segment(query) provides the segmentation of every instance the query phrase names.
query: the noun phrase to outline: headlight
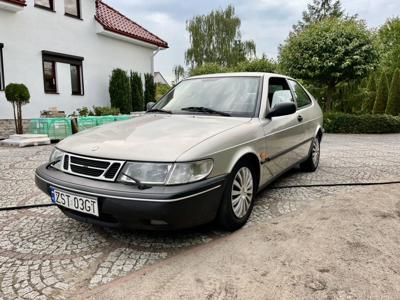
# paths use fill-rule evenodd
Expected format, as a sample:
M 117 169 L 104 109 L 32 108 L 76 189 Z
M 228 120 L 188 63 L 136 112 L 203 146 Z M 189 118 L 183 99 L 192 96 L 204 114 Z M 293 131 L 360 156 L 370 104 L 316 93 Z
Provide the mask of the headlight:
M 118 178 L 118 182 L 128 182 L 135 183 L 134 178 L 144 184 L 161 184 L 172 185 L 183 184 L 202 180 L 210 174 L 213 167 L 213 161 L 209 159 L 202 161 L 186 163 L 177 163 L 173 164 L 163 163 L 142 163 L 138 162 L 126 163 Z M 127 177 L 123 174 L 129 175 Z
M 181 184 L 193 182 L 201 180 L 208 176 L 211 172 L 213 167 L 213 162 L 210 158 L 202 161 L 186 163 L 177 163 L 175 164 L 170 176 L 169 176 L 167 184 L 171 185 L 176 184 Z
M 49 163 L 52 163 L 52 166 L 57 169 L 61 169 L 62 161 L 64 154 L 65 153 L 55 148 L 51 154 L 50 156 Z
M 150 184 L 164 184 L 166 180 L 170 170 L 173 164 L 157 163 L 145 163 L 133 162 L 131 163 L 127 163 L 122 170 L 119 176 L 118 181 L 125 182 L 134 182 L 130 177 L 138 180 L 143 183 Z M 123 175 L 123 173 L 127 174 L 129 177 Z

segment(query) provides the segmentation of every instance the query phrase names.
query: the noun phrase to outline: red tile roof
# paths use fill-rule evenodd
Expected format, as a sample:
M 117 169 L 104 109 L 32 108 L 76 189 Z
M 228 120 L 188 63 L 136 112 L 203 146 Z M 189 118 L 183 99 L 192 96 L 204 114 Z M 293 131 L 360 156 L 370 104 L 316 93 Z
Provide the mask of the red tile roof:
M 6 2 L 13 4 L 19 5 L 22 6 L 26 6 L 26 1 L 24 0 L 0 0 Z
M 96 0 L 96 13 L 95 18 L 106 30 L 129 37 L 135 39 L 149 43 L 164 48 L 168 48 L 168 43 L 163 40 L 128 18 L 113 8 L 106 4 L 100 0 Z

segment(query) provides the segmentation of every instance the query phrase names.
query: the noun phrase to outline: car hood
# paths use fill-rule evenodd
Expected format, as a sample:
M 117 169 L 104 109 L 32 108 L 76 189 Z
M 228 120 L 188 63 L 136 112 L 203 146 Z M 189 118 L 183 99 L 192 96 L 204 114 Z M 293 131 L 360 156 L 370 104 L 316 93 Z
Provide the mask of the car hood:
M 138 161 L 156 161 L 171 162 L 175 161 L 184 153 L 193 147 L 205 140 L 220 133 L 238 126 L 249 121 L 249 118 L 239 118 L 215 116 L 183 115 L 146 114 L 126 121 L 116 122 L 87 130 L 65 139 L 56 146 L 61 150 L 76 154 L 101 158 L 105 158 Z

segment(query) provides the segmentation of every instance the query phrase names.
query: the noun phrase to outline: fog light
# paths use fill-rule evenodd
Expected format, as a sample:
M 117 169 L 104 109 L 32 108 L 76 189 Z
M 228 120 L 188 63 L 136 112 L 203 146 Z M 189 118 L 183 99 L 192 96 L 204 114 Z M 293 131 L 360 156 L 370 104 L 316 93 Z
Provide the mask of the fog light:
M 150 220 L 150 224 L 153 225 L 159 226 L 164 225 L 168 225 L 168 223 L 162 220 Z

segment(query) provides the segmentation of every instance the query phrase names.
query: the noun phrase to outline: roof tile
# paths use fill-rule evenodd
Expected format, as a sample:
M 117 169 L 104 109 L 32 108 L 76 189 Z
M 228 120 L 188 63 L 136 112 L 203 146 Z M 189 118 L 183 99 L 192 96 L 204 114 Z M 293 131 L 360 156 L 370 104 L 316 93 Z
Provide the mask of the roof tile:
M 150 32 L 138 24 L 128 18 L 113 8 L 106 4 L 100 0 L 96 0 L 96 14 L 95 18 L 106 30 L 149 43 L 164 48 L 168 48 L 168 43 L 163 40 L 154 34 Z

